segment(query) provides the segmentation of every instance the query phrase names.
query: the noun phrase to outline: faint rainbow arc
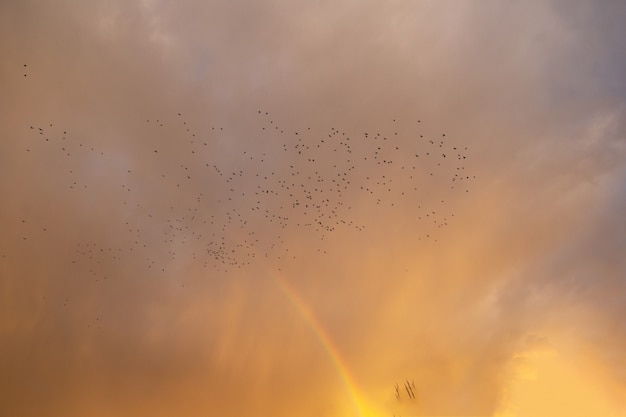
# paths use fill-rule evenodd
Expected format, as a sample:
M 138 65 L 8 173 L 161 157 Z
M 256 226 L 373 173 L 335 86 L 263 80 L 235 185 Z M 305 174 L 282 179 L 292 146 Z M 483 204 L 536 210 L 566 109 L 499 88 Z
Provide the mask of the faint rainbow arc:
M 313 331 L 322 346 L 338 371 L 345 385 L 350 397 L 359 417 L 369 417 L 364 413 L 365 406 L 365 402 L 346 364 L 342 361 L 342 357 L 337 348 L 333 345 L 332 340 L 306 302 L 286 279 L 281 276 L 277 270 L 259 256 L 257 259 L 276 284 L 278 288 L 306 322 Z
M 353 379 L 337 348 L 333 344 L 331 339 L 323 327 L 308 305 L 294 288 L 284 279 L 278 273 L 272 272 L 273 269 L 267 268 L 275 282 L 278 284 L 277 286 L 304 319 L 316 335 L 322 346 L 331 359 L 338 371 L 348 391 L 359 417 L 365 417 L 363 402 L 359 391 L 356 384 Z

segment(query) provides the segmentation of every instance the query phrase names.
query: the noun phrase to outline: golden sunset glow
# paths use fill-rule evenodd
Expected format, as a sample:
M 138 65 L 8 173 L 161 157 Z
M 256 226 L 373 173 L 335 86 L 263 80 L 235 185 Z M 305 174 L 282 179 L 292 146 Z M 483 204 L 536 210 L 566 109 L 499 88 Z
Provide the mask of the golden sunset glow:
M 610 395 L 603 383 L 589 368 L 584 358 L 565 358 L 550 348 L 530 352 L 518 357 L 514 358 L 514 376 L 508 389 L 508 396 L 507 405 L 496 416 L 528 416 L 589 416 L 593 415 L 612 416 L 619 416 L 624 415 L 623 403 L 621 408 L 618 400 Z
M 626 417 L 626 67 L 626 5 L 623 1 L 559 0 L 504 2 L 476 0 L 305 0 L 55 1 L 0 1 L 0 417 L 209 417 L 461 417 Z

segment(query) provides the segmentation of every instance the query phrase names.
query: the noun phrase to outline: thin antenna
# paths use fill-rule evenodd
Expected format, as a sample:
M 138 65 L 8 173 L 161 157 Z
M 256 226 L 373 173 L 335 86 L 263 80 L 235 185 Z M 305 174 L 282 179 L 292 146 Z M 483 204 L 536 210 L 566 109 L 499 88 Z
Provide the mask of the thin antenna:
M 415 399 L 415 395 L 412 387 L 410 383 L 406 379 L 405 386 L 406 390 L 409 396 L 409 398 L 411 398 Z

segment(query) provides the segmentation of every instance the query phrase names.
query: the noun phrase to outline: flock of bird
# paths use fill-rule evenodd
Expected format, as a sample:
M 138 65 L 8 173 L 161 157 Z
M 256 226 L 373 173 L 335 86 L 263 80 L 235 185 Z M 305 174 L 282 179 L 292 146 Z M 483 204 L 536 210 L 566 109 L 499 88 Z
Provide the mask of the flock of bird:
M 30 134 L 23 150 L 45 168 L 45 180 L 55 184 L 54 194 L 79 207 L 86 204 L 106 207 L 106 213 L 90 215 L 90 222 L 107 224 L 109 236 L 100 237 L 87 233 L 78 237 L 70 262 L 83 265 L 97 279 L 108 279 L 99 264 L 143 259 L 145 270 L 166 273 L 183 265 L 194 265 L 220 272 L 228 272 L 265 259 L 274 264 L 303 255 L 291 246 L 294 236 L 307 242 L 303 247 L 321 254 L 326 252 L 325 242 L 339 230 L 364 233 L 372 217 L 393 215 L 394 210 L 409 212 L 421 222 L 420 230 L 415 230 L 415 239 L 435 239 L 436 229 L 448 226 L 454 214 L 446 205 L 446 198 L 455 191 L 468 192 L 473 176 L 466 172 L 467 147 L 453 144 L 441 133 L 436 137 L 426 137 L 420 133 L 421 121 L 416 119 L 410 125 L 389 121 L 387 128 L 376 131 L 343 130 L 333 127 L 324 130 L 308 127 L 298 130 L 284 126 L 268 112 L 259 109 L 246 125 L 245 134 L 232 126 L 197 129 L 180 113 L 137 121 L 132 133 L 120 141 L 102 139 L 102 135 L 74 134 L 70 128 L 59 128 L 53 123 L 24 126 Z M 23 239 L 36 238 L 35 231 L 25 229 Z M 46 233 L 48 228 L 44 225 L 39 233 Z M 48 204 L 42 194 L 41 205 Z
M 168 125 L 161 119 L 145 120 L 145 136 L 162 138 L 140 148 L 124 164 L 125 172 L 121 172 L 119 159 L 86 140 L 77 140 L 66 129 L 56 130 L 51 122 L 47 127 L 28 126 L 33 137 L 25 152 L 40 148 L 47 161 L 44 165 L 57 167 L 64 172 L 46 172 L 66 179 L 61 193 L 75 193 L 78 199 L 107 199 L 100 204 L 112 204 L 114 209 L 123 214 L 126 231 L 132 237 L 130 246 L 109 250 L 115 258 L 123 256 L 123 252 L 145 252 L 147 267 L 166 271 L 168 262 L 186 255 L 208 267 L 224 271 L 249 265 L 257 256 L 279 258 L 289 256 L 284 237 L 295 232 L 324 241 L 340 228 L 362 231 L 367 227 L 367 218 L 362 215 L 363 207 L 382 205 L 401 209 L 410 208 L 424 223 L 425 231 L 447 226 L 453 213 L 444 214 L 443 199 L 439 201 L 439 207 L 423 207 L 420 203 L 433 177 L 444 177 L 448 189 L 468 191 L 467 184 L 472 177 L 465 172 L 466 148 L 447 145 L 444 134 L 435 139 L 416 134 L 403 138 L 397 133 L 364 132 L 354 136 L 332 127 L 328 131 L 318 132 L 310 129 L 287 132 L 266 112 L 258 111 L 257 137 L 251 142 L 241 144 L 222 128 L 212 128 L 208 135 L 194 132 L 179 112 Z M 86 256 L 105 249 L 92 242 L 77 243 L 79 253 Z M 219 147 L 229 149 L 217 158 L 213 156 Z M 431 239 L 431 233 L 417 234 L 416 239 Z M 157 131 L 173 123 L 164 136 Z M 167 248 L 167 259 L 160 256 L 158 250 Z M 185 252 L 186 245 L 192 249 L 190 254 Z

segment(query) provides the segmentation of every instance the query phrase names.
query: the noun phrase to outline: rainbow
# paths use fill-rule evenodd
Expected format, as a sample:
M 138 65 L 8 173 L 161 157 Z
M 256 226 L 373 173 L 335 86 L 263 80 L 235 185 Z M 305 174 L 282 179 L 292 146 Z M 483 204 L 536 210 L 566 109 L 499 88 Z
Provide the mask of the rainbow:
M 267 268 L 271 275 L 277 286 L 307 323 L 313 331 L 332 361 L 342 379 L 351 399 L 358 416 L 363 417 L 371 416 L 371 414 L 366 412 L 366 408 L 364 399 L 361 395 L 356 383 L 350 373 L 347 365 L 326 331 L 304 299 L 300 295 L 287 280 L 282 277 L 271 268 Z

